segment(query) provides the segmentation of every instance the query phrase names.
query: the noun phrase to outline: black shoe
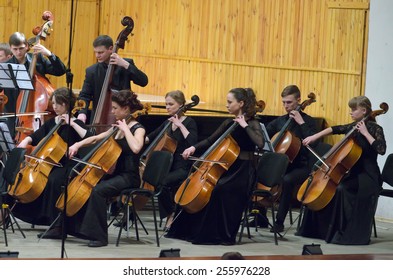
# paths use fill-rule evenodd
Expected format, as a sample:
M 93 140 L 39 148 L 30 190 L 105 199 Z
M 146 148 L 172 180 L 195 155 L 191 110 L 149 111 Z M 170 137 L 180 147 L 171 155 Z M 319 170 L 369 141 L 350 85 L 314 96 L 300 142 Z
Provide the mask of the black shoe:
M 90 240 L 88 244 L 88 247 L 101 247 L 106 246 L 109 244 L 106 242 L 98 241 L 94 240 Z
M 47 239 L 62 239 L 62 235 L 61 228 L 53 228 L 46 232 L 47 233 L 43 232 L 38 234 L 37 235 L 38 238 Z
M 284 224 L 277 224 L 277 222 L 274 226 L 276 230 L 277 234 L 278 233 L 284 232 Z M 270 232 L 274 233 L 274 229 L 272 228 L 271 227 Z

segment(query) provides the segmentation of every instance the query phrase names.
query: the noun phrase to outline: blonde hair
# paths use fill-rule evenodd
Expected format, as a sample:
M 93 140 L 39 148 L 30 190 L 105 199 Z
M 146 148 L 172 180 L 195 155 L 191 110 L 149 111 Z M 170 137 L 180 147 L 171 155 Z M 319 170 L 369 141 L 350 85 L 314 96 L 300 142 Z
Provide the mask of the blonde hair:
M 356 109 L 357 107 L 361 107 L 366 109 L 366 115 L 370 114 L 370 113 L 372 110 L 372 106 L 370 100 L 365 96 L 356 96 L 349 100 L 348 105 L 351 109 Z

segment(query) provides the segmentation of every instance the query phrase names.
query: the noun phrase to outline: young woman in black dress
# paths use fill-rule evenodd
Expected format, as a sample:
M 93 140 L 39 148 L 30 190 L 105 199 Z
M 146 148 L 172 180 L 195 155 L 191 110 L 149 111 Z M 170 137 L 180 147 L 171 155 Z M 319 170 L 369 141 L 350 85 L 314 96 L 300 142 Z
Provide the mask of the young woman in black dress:
M 185 106 L 186 100 L 182 91 L 176 90 L 167 93 L 165 99 L 166 109 L 170 117 L 146 137 L 146 143 L 148 144 L 154 141 L 155 137 L 163 136 L 159 133 L 170 123 L 170 125 L 165 132 L 170 137 L 176 141 L 176 148 L 173 154 L 173 163 L 170 171 L 164 182 L 162 191 L 159 197 L 158 196 L 160 217 L 162 219 L 166 218 L 165 231 L 169 230 L 173 220 L 175 208 L 174 195 L 181 184 L 187 177 L 192 162 L 184 159 L 181 154 L 185 149 L 197 143 L 197 138 L 198 138 L 196 122 L 190 117 L 185 115 L 180 107 Z
M 370 100 L 364 96 L 359 96 L 351 99 L 348 104 L 351 110 L 350 114 L 354 122 L 349 124 L 333 126 L 304 139 L 302 144 L 307 145 L 324 136 L 331 134 L 346 134 L 356 126 L 356 130 L 353 134 L 353 138 L 356 144 L 360 146 L 362 151 L 360 157 L 341 181 L 337 187 L 334 197 L 326 207 L 319 211 L 314 211 L 306 210 L 302 224 L 298 230 L 297 234 L 307 237 L 314 237 L 323 239 L 329 243 L 352 245 L 369 245 L 372 229 L 372 224 L 377 205 L 379 193 L 382 187 L 382 180 L 380 171 L 377 161 L 377 156 L 385 154 L 386 150 L 386 143 L 384 135 L 383 128 L 369 117 L 372 109 Z
M 227 106 L 228 112 L 234 116 L 234 118 L 225 120 L 215 132 L 208 138 L 190 147 L 183 151 L 183 157 L 187 159 L 196 152 L 203 151 L 210 147 L 236 122 L 238 125 L 231 131 L 230 135 L 234 140 L 240 149 L 240 152 L 228 170 L 222 174 L 214 188 L 207 204 L 201 211 L 191 214 L 183 210 L 174 221 L 166 237 L 177 238 L 187 240 L 196 244 L 234 244 L 242 216 L 243 211 L 249 199 L 250 191 L 256 186 L 256 181 L 254 159 L 254 153 L 256 146 L 263 149 L 264 141 L 262 130 L 259 121 L 254 118 L 256 111 L 256 98 L 254 92 L 251 88 L 235 88 L 230 90 L 227 96 Z

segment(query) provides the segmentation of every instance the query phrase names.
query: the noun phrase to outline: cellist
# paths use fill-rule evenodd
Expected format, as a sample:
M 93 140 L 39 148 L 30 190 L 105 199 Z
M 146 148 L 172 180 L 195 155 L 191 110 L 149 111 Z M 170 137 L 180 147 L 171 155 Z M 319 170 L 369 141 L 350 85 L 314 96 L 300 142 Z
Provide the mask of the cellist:
M 184 211 L 174 220 L 166 236 L 190 241 L 196 244 L 222 244 L 231 245 L 235 243 L 235 240 L 240 224 L 242 213 L 248 201 L 250 190 L 256 185 L 256 173 L 254 163 L 254 156 L 255 146 L 261 148 L 265 145 L 262 130 L 259 121 L 255 118 L 256 110 L 256 97 L 252 88 L 232 88 L 227 95 L 227 111 L 235 117 L 224 121 L 216 131 L 206 139 L 184 150 L 182 154 L 185 159 L 189 158 L 193 154 L 207 149 L 235 123 L 239 123 L 230 134 L 240 149 L 238 156 L 226 172 L 223 173 L 212 191 L 210 199 L 207 204 L 201 211 L 191 214 Z
M 62 61 L 53 53 L 44 46 L 38 43 L 32 47 L 33 53 L 29 53 L 29 46 L 24 34 L 19 32 L 14 32 L 9 39 L 9 44 L 13 55 L 14 56 L 5 63 L 22 64 L 26 65 L 25 66 L 28 70 L 32 60 L 33 54 L 37 54 L 36 72 L 45 78 L 46 74 L 57 76 L 63 76 L 66 72 L 66 68 Z M 4 89 L 5 94 L 8 98 L 8 102 L 5 106 L 4 111 L 6 113 L 14 113 L 16 109 L 16 104 L 19 93 L 13 89 Z M 9 118 L 8 126 L 14 139 L 15 130 L 14 132 L 14 126 L 15 118 Z
M 94 144 L 110 135 L 115 128 L 119 129 L 115 136 L 115 140 L 122 150 L 112 174 L 106 174 L 94 188 L 88 200 L 81 209 L 73 216 L 67 219 L 67 233 L 81 238 L 90 240 L 88 244 L 89 247 L 99 247 L 108 245 L 107 216 L 107 200 L 113 197 L 118 196 L 123 189 L 131 187 L 140 187 L 140 180 L 138 164 L 141 150 L 143 146 L 145 137 L 145 128 L 131 115 L 135 112 L 144 108 L 137 98 L 137 95 L 129 90 L 122 90 L 112 94 L 112 112 L 115 116 L 116 122 L 110 129 L 97 135 L 89 137 L 72 145 L 69 149 L 70 156 L 74 156 L 78 151 L 82 147 Z M 125 120 L 129 118 L 128 124 Z
M 363 119 L 371 114 L 372 108 L 370 100 L 364 96 L 358 96 L 349 100 L 348 105 L 350 109 L 350 116 L 354 122 L 344 125 L 340 125 L 329 127 L 318 133 L 308 137 L 303 140 L 303 145 L 308 145 L 320 138 L 332 134 L 345 134 L 356 127 L 353 137 L 355 143 L 362 149 L 360 157 L 337 186 L 335 194 L 333 198 L 326 207 L 319 211 L 306 210 L 304 215 L 303 222 L 297 233 L 302 236 L 320 238 L 329 243 L 352 245 L 365 245 L 369 244 L 372 230 L 372 224 L 377 205 L 379 193 L 382 188 L 382 180 L 380 170 L 377 161 L 377 156 L 386 154 L 386 143 L 383 130 L 371 117 Z
M 279 131 L 289 119 L 292 119 L 292 125 L 287 129 L 301 140 L 317 132 L 316 126 L 314 118 L 307 114 L 301 110 L 297 110 L 301 103 L 301 92 L 297 85 L 287 85 L 281 93 L 282 104 L 286 112 L 286 113 L 267 124 L 266 129 L 271 139 Z M 310 154 L 305 147 L 301 147 L 298 153 L 294 159 L 289 165 L 281 186 L 281 194 L 276 218 L 275 225 L 277 232 L 281 232 L 284 231 L 284 222 L 288 212 L 295 187 L 301 184 L 307 177 L 310 171 L 309 165 L 308 163 Z M 265 219 L 256 219 L 259 221 L 265 221 Z
M 56 145 L 63 145 L 66 147 L 67 138 L 70 145 L 81 140 L 87 135 L 87 129 L 83 122 L 72 117 L 70 119 L 68 116 L 69 111 L 75 103 L 76 97 L 72 92 L 70 100 L 69 95 L 69 91 L 67 87 L 62 87 L 55 90 L 51 96 L 51 100 L 53 104 L 53 108 L 57 116 L 48 120 L 36 131 L 19 143 L 18 147 L 25 148 L 29 145 L 36 146 L 48 136 L 52 137 L 54 136 L 49 134 L 55 126 L 60 125 L 56 132 L 64 142 L 62 143 L 53 143 Z M 54 166 L 49 174 L 47 183 L 43 191 L 39 197 L 30 203 L 17 203 L 13 210 L 16 217 L 28 223 L 39 225 L 51 225 L 58 215 L 58 211 L 55 206 L 57 199 L 62 191 L 62 187 L 67 183 L 67 171 L 71 171 L 71 166 L 75 164 L 73 161 L 68 160 L 64 151 L 64 155 L 60 161 L 61 167 Z M 53 150 L 53 147 L 46 147 Z M 71 129 L 68 129 L 68 123 Z
M 185 105 L 186 101 L 183 91 L 178 90 L 168 92 L 165 96 L 165 103 L 166 109 L 170 117 L 156 129 L 147 135 L 146 142 L 148 144 L 154 140 L 162 130 L 168 122 L 171 124 L 167 132 L 169 137 L 176 140 L 176 146 L 173 154 L 174 154 L 172 166 L 170 172 L 164 182 L 163 188 L 158 200 L 159 206 L 160 218 L 162 219 L 166 218 L 165 231 L 169 230 L 172 223 L 175 208 L 174 199 L 174 195 L 177 189 L 187 177 L 190 167 L 191 169 L 192 162 L 184 159 L 181 154 L 187 148 L 196 144 L 198 139 L 197 126 L 194 119 L 185 115 L 183 111 L 178 112 L 181 107 Z

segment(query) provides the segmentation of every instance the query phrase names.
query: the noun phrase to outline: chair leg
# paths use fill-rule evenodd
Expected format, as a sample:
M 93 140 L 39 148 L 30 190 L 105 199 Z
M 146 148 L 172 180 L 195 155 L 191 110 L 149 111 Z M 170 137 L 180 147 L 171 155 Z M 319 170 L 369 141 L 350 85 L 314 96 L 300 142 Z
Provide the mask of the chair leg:
M 292 226 L 293 222 L 292 207 L 290 204 L 289 209 L 289 213 L 290 223 Z
M 376 239 L 377 237 L 377 231 L 376 226 L 375 217 L 373 217 L 373 223 L 374 235 Z
M 248 226 L 248 206 L 244 211 L 243 218 L 241 223 L 241 227 L 239 235 L 238 243 L 240 243 L 242 239 L 242 237 L 244 230 L 245 225 L 247 222 L 247 228 Z M 249 228 L 248 229 L 249 231 Z
M 5 246 L 8 247 L 8 242 L 6 229 L 8 221 L 7 222 L 8 218 L 7 216 L 6 218 L 5 211 L 5 210 L 3 206 L 1 208 L 1 225 L 3 229 L 4 236 L 5 242 Z
M 304 209 L 304 205 L 303 204 L 300 206 L 298 220 L 297 228 L 297 232 L 299 231 L 301 224 L 303 216 Z
M 275 221 L 274 223 L 275 219 L 274 204 L 273 202 L 271 205 L 272 217 L 273 223 L 272 228 L 274 233 L 275 245 L 278 245 L 277 235 L 277 231 Z M 280 235 L 282 238 L 281 234 Z
M 6 207 L 5 210 L 8 215 L 9 219 L 8 222 L 9 222 L 13 232 L 15 232 L 13 225 L 13 224 L 17 224 L 16 225 L 18 229 L 21 233 L 23 237 L 23 238 L 27 238 L 26 237 L 24 233 L 16 219 L 12 212 L 12 210 L 8 207 Z
M 119 240 L 120 242 L 121 235 L 123 228 L 122 224 L 121 224 L 118 235 L 116 242 L 116 246 L 118 247 L 119 245 Z M 122 208 L 123 208 L 123 215 L 127 215 L 126 208 L 128 207 L 129 199 L 129 198 L 128 195 L 125 203 Z M 128 217 L 125 218 L 128 220 Z M 112 219 L 112 221 L 111 224 L 113 221 Z
M 153 214 L 155 230 L 156 237 L 157 247 L 160 247 L 158 231 L 157 223 L 156 210 L 154 198 L 154 196 L 151 197 L 151 198 L 153 209 Z

